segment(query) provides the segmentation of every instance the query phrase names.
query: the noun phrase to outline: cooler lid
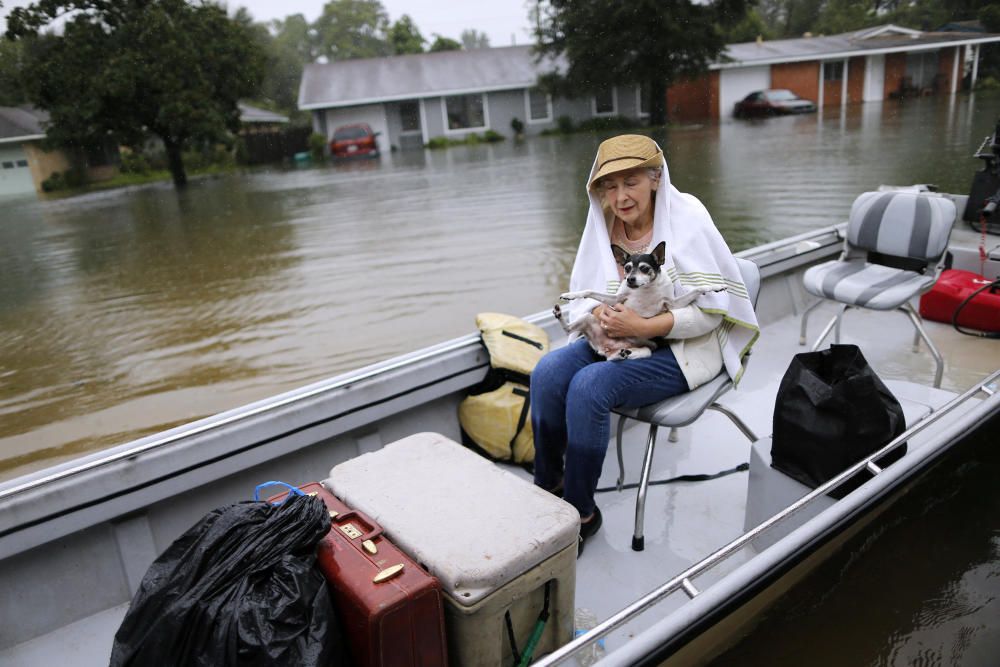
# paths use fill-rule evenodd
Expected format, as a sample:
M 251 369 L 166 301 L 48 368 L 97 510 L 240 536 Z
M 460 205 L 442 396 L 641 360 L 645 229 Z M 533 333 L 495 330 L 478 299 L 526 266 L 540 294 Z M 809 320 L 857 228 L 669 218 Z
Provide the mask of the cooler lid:
M 334 466 L 324 484 L 347 505 L 364 513 L 381 525 L 389 538 L 441 581 L 444 591 L 461 604 L 469 607 L 551 556 L 576 543 L 580 516 L 574 507 L 460 445 L 436 433 L 420 433 L 389 444 L 383 448 Z

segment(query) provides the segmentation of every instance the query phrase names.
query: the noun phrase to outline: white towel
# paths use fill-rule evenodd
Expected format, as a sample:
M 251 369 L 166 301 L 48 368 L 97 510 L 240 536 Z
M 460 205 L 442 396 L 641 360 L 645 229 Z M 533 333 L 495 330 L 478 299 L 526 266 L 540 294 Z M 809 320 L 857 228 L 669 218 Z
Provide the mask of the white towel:
M 654 226 L 651 247 L 664 240 L 667 251 L 664 270 L 673 283 L 676 297 L 684 294 L 693 287 L 726 285 L 726 291 L 703 294 L 694 302 L 702 311 L 723 315 L 723 322 L 716 331 L 720 344 L 725 368 L 735 384 L 739 382 L 743 369 L 741 360 L 759 336 L 759 326 L 736 261 L 704 206 L 696 197 L 679 191 L 671 184 L 665 159 L 660 184 L 655 194 Z M 570 291 L 589 289 L 613 292 L 619 283 L 619 273 L 610 248 L 609 224 L 604 215 L 600 194 L 588 190 L 590 209 L 570 279 Z M 576 299 L 567 306 L 570 322 L 574 321 L 597 306 L 597 302 L 591 299 Z M 592 180 L 597 168 L 596 158 L 587 183 Z

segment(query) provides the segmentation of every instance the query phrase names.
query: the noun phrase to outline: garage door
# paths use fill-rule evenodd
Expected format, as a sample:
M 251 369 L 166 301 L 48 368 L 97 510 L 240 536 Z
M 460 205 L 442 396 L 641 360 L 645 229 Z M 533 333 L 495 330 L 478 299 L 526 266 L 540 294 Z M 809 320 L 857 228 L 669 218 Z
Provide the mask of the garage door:
M 361 123 L 366 123 L 372 128 L 373 132 L 380 133 L 376 139 L 380 153 L 387 154 L 390 149 L 390 138 L 388 134 L 388 124 L 384 104 L 362 106 L 327 110 L 327 125 L 328 141 L 339 126 Z
M 722 70 L 720 74 L 720 116 L 724 119 L 732 118 L 734 104 L 752 92 L 770 88 L 771 80 L 769 65 L 760 67 L 752 67 L 728 69 Z
M 27 160 L 27 156 L 18 144 L 13 145 L 0 145 L 0 196 L 17 195 L 36 192 L 34 186 Z

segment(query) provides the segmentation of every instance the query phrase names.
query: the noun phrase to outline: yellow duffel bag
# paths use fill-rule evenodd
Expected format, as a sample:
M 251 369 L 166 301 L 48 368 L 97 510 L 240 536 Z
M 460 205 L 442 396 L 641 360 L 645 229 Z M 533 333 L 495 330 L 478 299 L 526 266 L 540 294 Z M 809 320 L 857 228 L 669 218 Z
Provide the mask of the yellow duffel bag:
M 530 422 L 529 392 L 530 374 L 537 362 L 549 350 L 549 339 L 543 329 L 516 317 L 497 313 L 482 313 L 477 316 L 477 327 L 481 330 L 482 341 L 490 356 L 490 368 L 484 380 L 470 390 L 469 395 L 459 404 L 459 418 L 464 443 L 493 460 L 529 464 L 534 460 L 533 435 Z

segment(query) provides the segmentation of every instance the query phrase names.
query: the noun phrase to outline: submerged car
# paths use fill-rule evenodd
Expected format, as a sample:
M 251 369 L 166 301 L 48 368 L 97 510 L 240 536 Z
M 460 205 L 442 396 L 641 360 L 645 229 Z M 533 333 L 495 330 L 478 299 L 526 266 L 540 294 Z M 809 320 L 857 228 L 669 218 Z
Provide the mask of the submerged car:
M 362 157 L 379 157 L 379 152 L 376 140 L 377 135 L 368 124 L 361 123 L 337 127 L 330 142 L 331 155 L 335 158 Z
M 789 90 L 783 89 L 771 89 L 751 93 L 734 105 L 734 117 L 739 118 L 816 112 L 817 108 L 814 102 L 799 97 Z

